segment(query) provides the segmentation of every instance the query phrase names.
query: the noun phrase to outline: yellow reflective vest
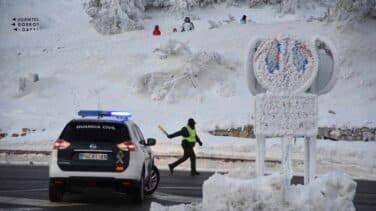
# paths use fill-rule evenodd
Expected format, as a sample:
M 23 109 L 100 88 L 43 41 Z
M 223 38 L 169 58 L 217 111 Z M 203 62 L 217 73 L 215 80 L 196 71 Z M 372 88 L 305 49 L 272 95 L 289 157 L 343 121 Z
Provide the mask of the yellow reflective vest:
M 196 130 L 191 128 L 188 126 L 184 127 L 186 128 L 189 134 L 189 136 L 187 137 L 185 137 L 182 139 L 188 141 L 186 142 L 195 143 L 196 141 Z

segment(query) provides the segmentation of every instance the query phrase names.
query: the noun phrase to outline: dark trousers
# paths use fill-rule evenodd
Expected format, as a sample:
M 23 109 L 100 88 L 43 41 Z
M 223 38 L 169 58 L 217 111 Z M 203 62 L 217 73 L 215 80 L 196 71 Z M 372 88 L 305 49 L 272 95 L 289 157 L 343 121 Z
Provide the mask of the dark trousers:
M 184 153 L 183 157 L 182 157 L 173 163 L 171 165 L 172 168 L 174 168 L 185 161 L 189 158 L 190 158 L 191 164 L 191 173 L 195 173 L 196 171 L 196 159 L 194 149 L 193 151 L 194 144 L 183 141 L 182 145 L 184 152 Z

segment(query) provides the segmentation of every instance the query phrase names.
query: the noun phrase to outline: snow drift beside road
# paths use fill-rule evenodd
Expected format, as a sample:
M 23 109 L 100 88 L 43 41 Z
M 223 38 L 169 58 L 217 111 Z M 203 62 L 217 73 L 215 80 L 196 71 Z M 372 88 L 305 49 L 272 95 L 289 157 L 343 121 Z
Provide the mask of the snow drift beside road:
M 277 210 L 288 210 L 295 211 L 310 210 L 333 211 L 354 211 L 355 207 L 352 201 L 355 195 L 356 187 L 356 183 L 348 175 L 338 172 L 331 172 L 316 179 L 308 185 L 292 185 L 288 187 L 284 196 L 282 185 L 284 178 L 278 174 L 257 178 L 250 179 L 249 177 L 245 179 L 234 178 L 228 175 L 215 174 L 203 183 L 203 200 L 202 204 L 181 205 L 166 207 L 154 202 L 151 205 L 151 211 L 197 211 L 201 210 L 206 211 L 227 211 L 250 210 L 262 210 L 266 211 Z

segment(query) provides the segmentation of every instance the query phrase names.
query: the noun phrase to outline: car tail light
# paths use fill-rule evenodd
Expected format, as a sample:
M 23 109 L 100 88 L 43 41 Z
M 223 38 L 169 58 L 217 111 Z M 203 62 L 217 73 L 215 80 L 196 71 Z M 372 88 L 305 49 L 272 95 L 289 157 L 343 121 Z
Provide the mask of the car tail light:
M 70 142 L 67 141 L 62 139 L 57 139 L 59 140 L 55 141 L 53 148 L 54 149 L 65 149 L 69 147 L 71 145 Z
M 133 185 L 133 183 L 132 182 L 124 181 L 126 182 L 121 182 L 120 185 L 124 187 L 129 187 Z
M 136 149 L 136 145 L 133 143 L 129 141 L 127 141 L 117 144 L 117 146 L 120 150 L 127 151 L 135 151 Z
M 124 171 L 125 167 L 124 169 L 124 166 L 116 166 L 115 170 L 118 171 Z
M 64 181 L 63 180 L 55 179 L 54 182 L 55 185 L 63 185 L 64 183 Z

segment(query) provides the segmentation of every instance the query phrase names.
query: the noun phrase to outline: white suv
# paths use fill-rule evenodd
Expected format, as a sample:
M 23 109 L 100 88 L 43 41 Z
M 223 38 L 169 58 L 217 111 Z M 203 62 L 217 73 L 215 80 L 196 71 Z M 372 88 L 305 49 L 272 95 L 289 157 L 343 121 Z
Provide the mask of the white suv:
M 80 116 L 85 117 L 95 116 L 97 118 L 85 118 L 75 119 L 69 122 L 65 127 L 58 140 L 54 143 L 49 168 L 49 197 L 50 201 L 62 201 L 65 192 L 83 192 L 87 187 L 106 188 L 112 188 L 117 191 L 122 193 L 126 193 L 137 203 L 142 202 L 145 194 L 152 194 L 156 189 L 159 183 L 159 172 L 157 168 L 154 164 L 154 158 L 149 146 L 155 145 L 156 140 L 151 138 L 145 140 L 140 129 L 133 121 L 129 120 L 130 114 L 126 112 L 100 111 L 85 110 L 78 113 Z

